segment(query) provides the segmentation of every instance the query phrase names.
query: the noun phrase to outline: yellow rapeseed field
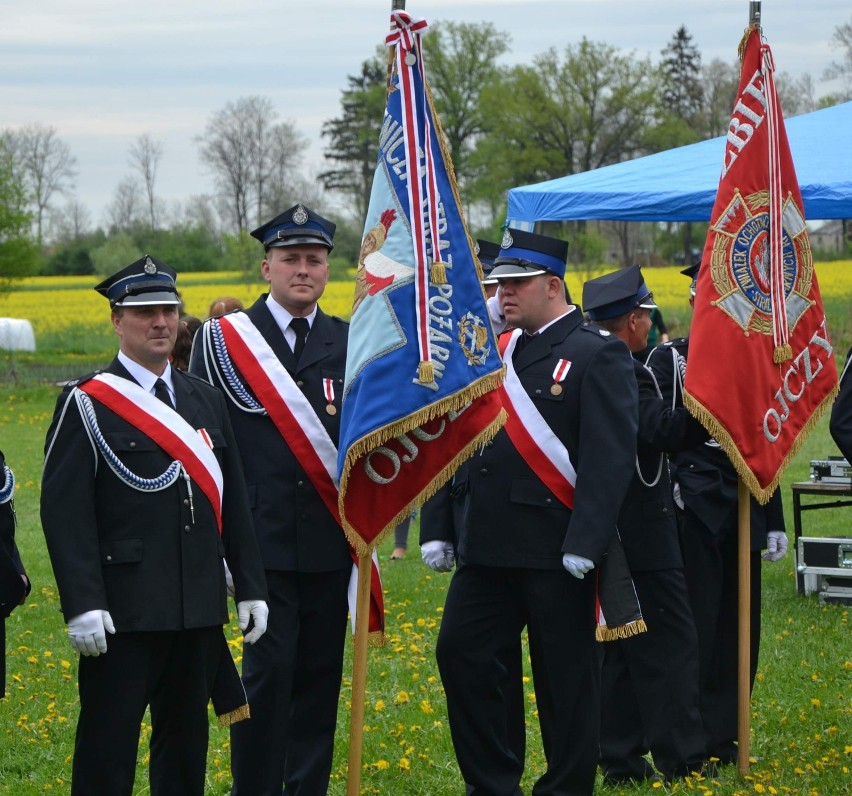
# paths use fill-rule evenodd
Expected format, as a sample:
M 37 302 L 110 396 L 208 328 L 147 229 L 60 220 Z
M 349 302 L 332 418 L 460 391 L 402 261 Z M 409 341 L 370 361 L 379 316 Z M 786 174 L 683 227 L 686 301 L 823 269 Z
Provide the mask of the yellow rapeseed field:
M 37 341 L 47 335 L 61 335 L 64 331 L 89 329 L 103 331 L 108 317 L 106 301 L 91 288 L 100 280 L 96 276 L 77 277 L 33 277 L 16 282 L 11 292 L 0 295 L 0 316 L 27 319 L 33 324 Z M 210 302 L 223 295 L 235 296 L 248 305 L 266 290 L 266 283 L 259 278 L 255 281 L 242 280 L 239 272 L 217 272 L 213 273 L 191 273 L 178 276 L 178 285 L 188 313 L 205 319 Z M 683 328 L 689 315 L 687 281 L 677 267 L 645 269 L 646 280 L 674 333 Z M 852 260 L 817 264 L 816 271 L 823 298 L 852 299 Z M 321 303 L 327 313 L 349 318 L 354 291 L 354 281 L 330 281 Z M 568 271 L 566 282 L 575 302 L 581 299 L 583 281 L 612 269 L 597 269 L 583 272 Z M 830 327 L 836 323 L 847 324 L 846 320 L 829 318 Z

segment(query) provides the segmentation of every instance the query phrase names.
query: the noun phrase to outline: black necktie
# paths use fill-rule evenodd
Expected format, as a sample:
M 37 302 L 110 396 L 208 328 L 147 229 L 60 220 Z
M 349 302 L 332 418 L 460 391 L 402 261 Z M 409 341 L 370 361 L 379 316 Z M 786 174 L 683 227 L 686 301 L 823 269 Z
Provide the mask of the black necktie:
M 298 361 L 305 346 L 306 338 L 310 328 L 307 318 L 298 317 L 300 318 L 293 318 L 288 327 L 292 329 L 296 336 L 296 341 L 294 349 L 294 354 L 297 361 Z
M 162 378 L 158 378 L 155 383 L 154 388 L 154 393 L 157 398 L 167 404 L 170 408 L 174 408 L 166 383 Z
M 513 359 L 520 354 L 520 353 L 524 348 L 538 333 L 531 334 L 525 331 L 524 331 L 517 341 L 515 347 L 513 354 Z

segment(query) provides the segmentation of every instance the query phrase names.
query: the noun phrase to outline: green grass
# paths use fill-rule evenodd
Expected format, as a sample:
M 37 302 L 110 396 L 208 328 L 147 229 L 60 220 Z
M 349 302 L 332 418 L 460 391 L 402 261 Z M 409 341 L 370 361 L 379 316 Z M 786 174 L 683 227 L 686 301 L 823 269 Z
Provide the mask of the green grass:
M 828 796 L 850 792 L 852 752 L 852 649 L 847 606 L 820 605 L 815 596 L 805 598 L 796 593 L 792 555 L 780 563 L 764 564 L 763 633 L 760 667 L 752 702 L 752 753 L 757 759 L 745 781 L 729 766 L 713 781 L 690 780 L 670 788 L 647 785 L 615 789 L 599 786 L 602 795 L 700 792 L 704 796 L 735 796 L 758 793 Z M 0 703 L 0 794 L 68 793 L 77 708 L 76 656 L 68 644 L 38 518 L 39 482 L 44 437 L 58 390 L 51 386 L 0 387 L 0 444 L 18 477 L 18 542 L 35 587 L 27 603 L 7 620 L 7 698 Z M 388 635 L 386 647 L 369 651 L 361 792 L 397 796 L 459 794 L 464 792 L 450 741 L 445 704 L 433 653 L 449 576 L 432 573 L 420 563 L 413 526 L 407 559 L 383 565 Z M 823 420 L 787 472 L 782 486 L 789 534 L 792 540 L 790 482 L 808 479 L 809 461 L 835 452 Z M 349 726 L 351 659 L 347 656 L 330 795 L 341 796 L 346 792 Z M 228 733 L 214 727 L 211 731 L 207 794 L 229 793 Z M 523 789 L 527 794 L 544 767 L 536 718 L 532 681 L 526 683 L 528 714 L 528 757 Z M 805 513 L 805 535 L 850 535 L 851 508 Z M 147 793 L 147 742 L 141 744 L 135 794 Z M 379 550 L 385 561 L 393 541 L 388 539 Z M 147 741 L 150 727 L 143 725 L 143 741 Z

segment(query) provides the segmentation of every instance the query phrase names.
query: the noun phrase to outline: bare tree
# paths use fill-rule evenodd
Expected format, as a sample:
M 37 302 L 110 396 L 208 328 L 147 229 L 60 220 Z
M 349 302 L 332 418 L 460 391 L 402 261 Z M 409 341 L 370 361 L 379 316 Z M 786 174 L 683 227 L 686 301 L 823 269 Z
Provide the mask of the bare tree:
M 91 230 L 91 216 L 88 209 L 82 202 L 75 198 L 70 198 L 64 206 L 52 212 L 50 218 L 50 240 L 59 241 L 65 243 L 78 239 Z
M 835 29 L 831 46 L 841 50 L 840 59 L 832 62 L 824 72 L 823 79 L 828 80 L 839 79 L 841 83 L 841 92 L 832 99 L 840 102 L 852 99 L 852 17 L 850 20 Z
M 164 148 L 162 142 L 154 140 L 149 134 L 145 133 L 139 137 L 129 150 L 129 162 L 139 173 L 145 186 L 147 197 L 149 226 L 152 230 L 156 228 L 156 210 L 154 189 L 159 162 L 163 154 Z
M 113 232 L 128 231 L 139 221 L 143 211 L 143 203 L 140 197 L 142 193 L 140 184 L 132 177 L 124 177 L 117 186 L 111 202 L 106 211 L 109 229 Z
M 270 99 L 251 95 L 229 103 L 209 119 L 204 134 L 197 139 L 201 145 L 200 156 L 213 174 L 221 194 L 226 200 L 228 209 L 237 230 L 247 230 L 252 223 L 262 223 L 270 194 L 279 190 L 290 179 L 296 163 L 307 146 L 307 142 L 288 121 L 275 125 L 277 115 Z M 252 209 L 254 218 L 249 217 Z
M 76 161 L 67 144 L 58 138 L 56 128 L 39 124 L 31 124 L 11 133 L 13 141 L 12 149 L 16 160 L 24 178 L 29 199 L 34 208 L 38 246 L 42 247 L 43 237 L 43 224 L 51 201 L 56 194 L 67 194 L 74 186 L 74 181 L 77 174 Z

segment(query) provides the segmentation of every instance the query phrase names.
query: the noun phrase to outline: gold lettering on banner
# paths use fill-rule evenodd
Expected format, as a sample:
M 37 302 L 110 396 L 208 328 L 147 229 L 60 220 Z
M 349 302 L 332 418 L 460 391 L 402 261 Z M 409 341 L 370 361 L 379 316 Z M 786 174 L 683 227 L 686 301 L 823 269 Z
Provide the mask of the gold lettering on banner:
M 426 446 L 439 440 L 446 430 L 448 424 L 454 421 L 471 405 L 470 403 L 456 411 L 450 411 L 445 415 L 387 441 L 385 445 L 377 447 L 363 458 L 363 466 L 366 474 L 371 481 L 380 485 L 387 485 L 393 483 L 405 467 L 414 463 L 420 453 Z
M 769 408 L 765 413 L 763 419 L 763 430 L 765 438 L 771 443 L 777 442 L 783 430 L 783 424 L 789 420 L 791 413 L 791 407 L 805 395 L 806 391 L 822 371 L 825 360 L 833 354 L 833 347 L 828 336 L 825 317 L 809 341 L 806 347 L 796 355 L 781 377 L 781 384 L 773 397 L 779 408 Z M 818 349 L 813 352 L 812 347 Z

